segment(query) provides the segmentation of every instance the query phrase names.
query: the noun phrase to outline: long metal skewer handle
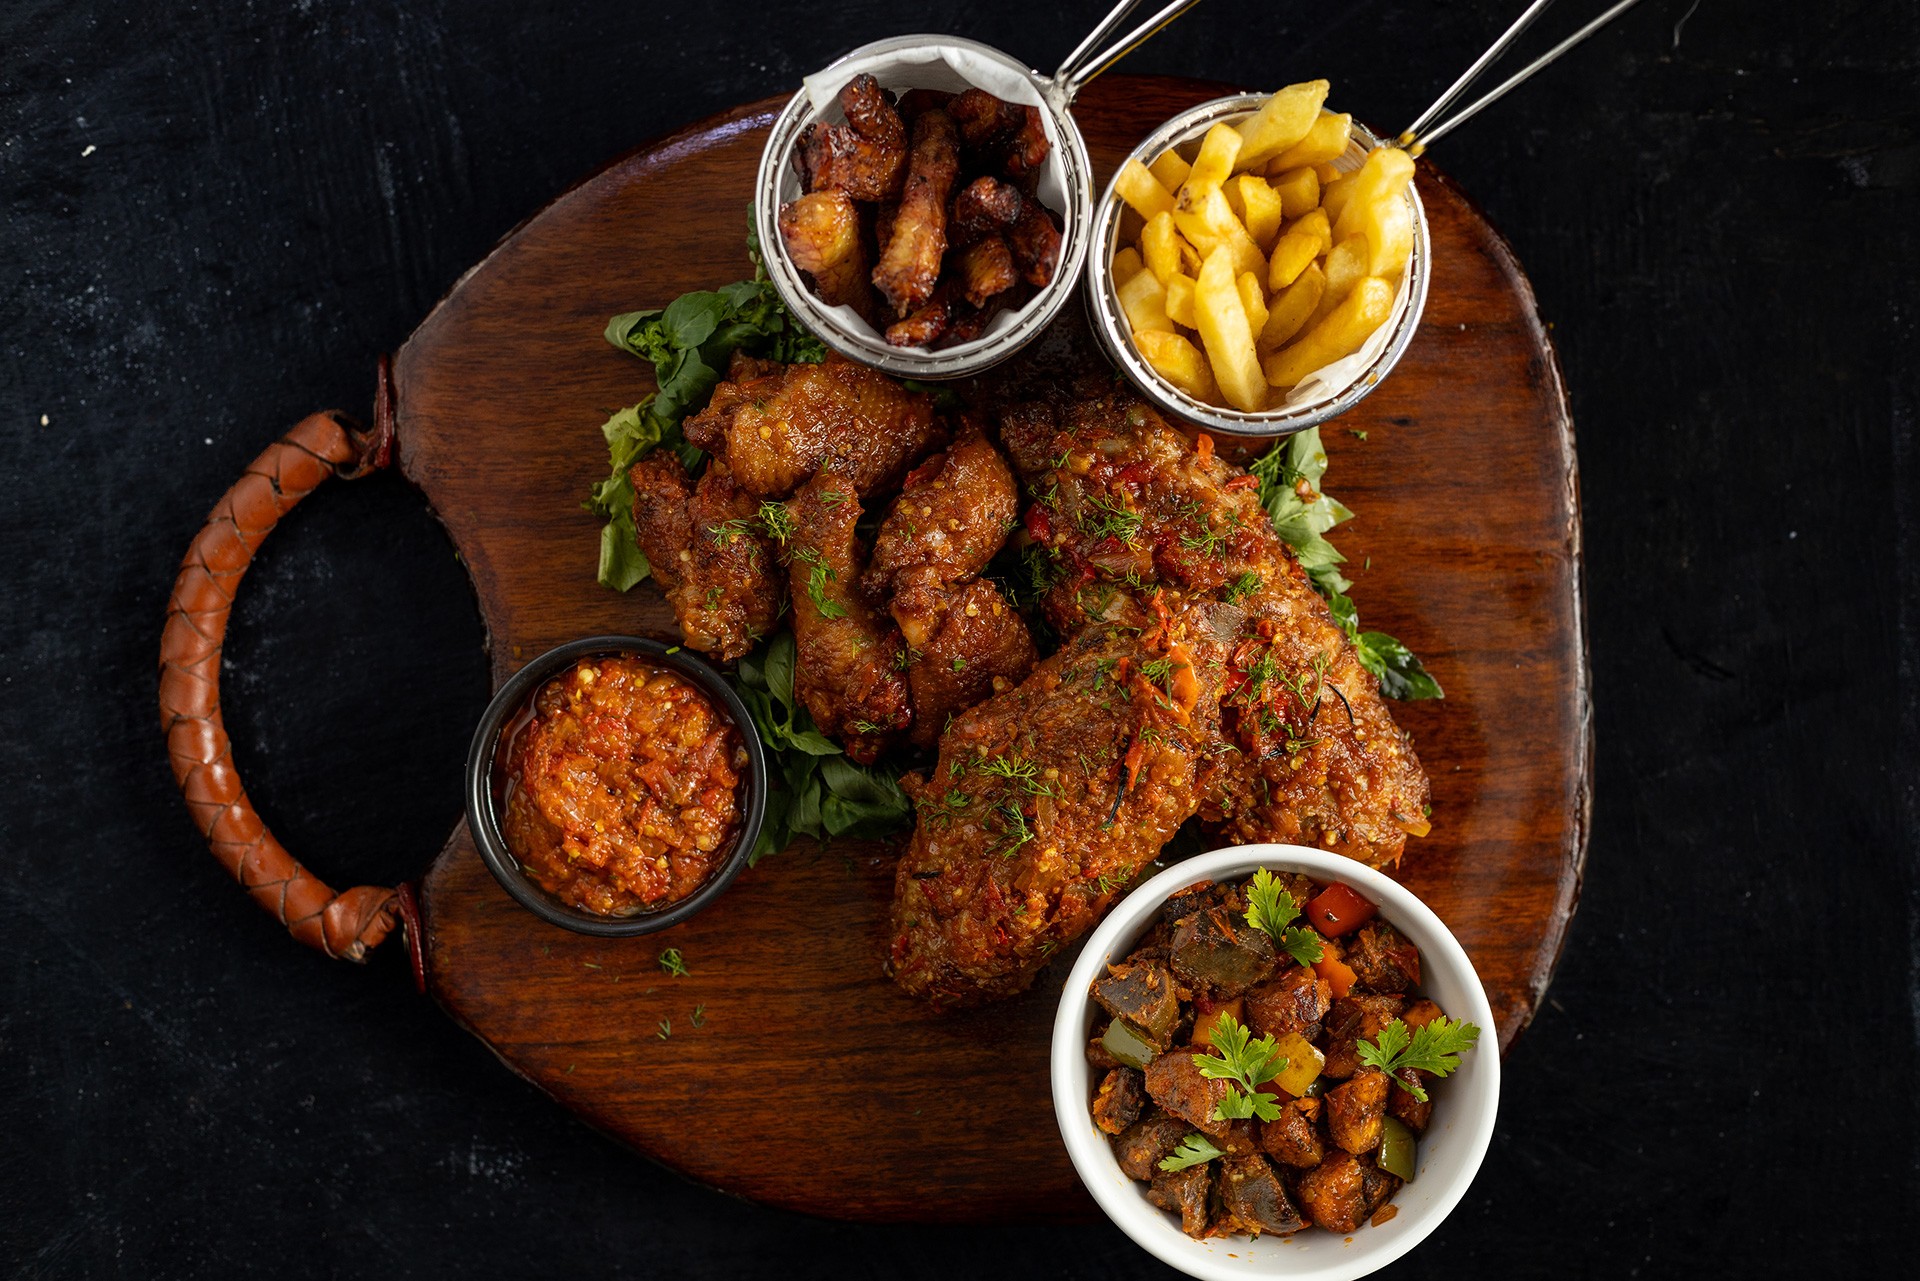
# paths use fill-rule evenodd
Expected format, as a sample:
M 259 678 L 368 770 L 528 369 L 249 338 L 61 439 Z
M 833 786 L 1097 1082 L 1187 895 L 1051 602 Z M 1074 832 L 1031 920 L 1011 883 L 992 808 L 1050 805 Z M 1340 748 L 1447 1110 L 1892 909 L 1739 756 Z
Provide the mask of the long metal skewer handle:
M 1524 67 L 1491 91 L 1429 129 L 1429 123 L 1452 106 L 1553 0 L 1535 0 L 1447 91 L 1396 139 L 1396 145 L 1417 158 L 1433 143 L 1492 104 L 1639 2 L 1639 0 L 1621 0 Z
M 1062 110 L 1071 104 L 1081 88 L 1195 5 L 1200 0 L 1172 0 L 1139 25 L 1110 43 L 1106 43 L 1141 4 L 1143 0 L 1121 0 L 1064 60 L 1054 74 L 1049 95 Z

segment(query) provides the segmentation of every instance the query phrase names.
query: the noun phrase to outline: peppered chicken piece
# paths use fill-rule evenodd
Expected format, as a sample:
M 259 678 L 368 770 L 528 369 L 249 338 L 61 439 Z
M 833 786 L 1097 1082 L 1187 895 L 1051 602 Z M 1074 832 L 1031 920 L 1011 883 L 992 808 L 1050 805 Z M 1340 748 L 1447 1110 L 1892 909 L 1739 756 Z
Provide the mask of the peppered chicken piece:
M 941 738 L 938 760 L 928 781 L 916 791 L 917 827 L 897 870 L 887 969 L 902 989 L 944 1007 L 975 1004 L 1023 990 L 1057 950 L 1081 936 L 1197 806 L 1200 755 L 1214 738 L 1221 647 L 1176 617 L 1150 632 L 1091 626 L 1077 633 L 1020 684 L 959 715 Z
M 918 566 L 903 571 L 897 578 L 889 610 L 907 647 L 907 672 L 914 716 L 911 739 L 915 746 L 932 747 L 953 716 L 1024 681 L 1039 658 L 1025 620 L 992 581 L 976 578 L 959 583 L 944 582 L 935 566 Z
M 930 395 L 912 391 L 882 373 L 831 354 L 820 364 L 777 365 L 755 377 L 720 384 L 705 410 L 685 420 L 682 428 L 689 442 L 727 463 L 741 487 L 760 498 L 784 498 L 819 470 L 831 468 L 860 496 L 894 487 L 912 464 L 945 441 Z
M 1299 1176 L 1295 1189 L 1307 1217 L 1319 1228 L 1342 1235 L 1350 1234 L 1358 1230 L 1368 1213 L 1363 1166 L 1356 1156 L 1335 1148 L 1318 1165 Z
M 905 126 L 893 104 L 872 75 L 860 75 L 843 87 L 838 98 L 847 118 L 847 124 L 814 123 L 806 127 L 797 140 L 793 159 L 806 191 L 842 191 L 855 200 L 878 201 L 898 198 L 909 161 Z
M 892 503 L 876 535 L 870 567 L 862 583 L 875 598 L 891 590 L 895 574 L 914 566 L 937 568 L 941 581 L 955 582 L 981 573 L 1001 547 L 1018 518 L 1018 488 L 1006 460 L 975 424 L 966 423 L 949 449 L 915 468 Z
M 1050 282 L 1057 268 L 1062 242 L 1062 234 L 1051 213 L 1036 201 L 1025 201 L 1016 221 L 1007 234 L 1012 259 L 1022 279 L 1035 286 L 1044 286 Z
M 954 245 L 965 247 L 1009 229 L 1017 222 L 1026 201 L 1017 187 L 988 175 L 972 180 L 955 195 L 950 222 L 949 241 Z
M 1068 632 L 1090 620 L 1133 617 L 1151 593 L 1173 591 L 1215 602 L 1211 625 L 1230 645 L 1223 697 L 1223 750 L 1215 759 L 1204 818 L 1221 837 L 1236 844 L 1272 841 L 1318 845 L 1375 866 L 1396 862 L 1409 835 L 1425 835 L 1428 783 L 1407 736 L 1395 724 L 1375 681 L 1261 506 L 1255 478 L 1215 457 L 1205 437 L 1199 448 L 1133 396 L 1111 394 L 1064 405 L 1033 401 L 1001 412 L 1001 439 L 1036 500 L 1025 515 L 1029 534 L 1052 556 L 1055 580 L 1042 605 L 1055 629 Z
M 932 347 L 948 333 L 955 308 L 954 292 L 950 281 L 940 280 L 929 298 L 904 317 L 887 326 L 883 335 L 890 345 L 902 347 L 913 346 Z
M 873 281 L 897 316 L 907 316 L 933 295 L 945 250 L 948 204 L 959 169 L 959 140 L 952 118 L 938 109 L 923 113 L 913 122 L 911 150 L 906 179 L 879 263 L 872 274 Z
M 780 232 L 795 267 L 811 275 L 816 295 L 829 306 L 847 306 L 864 315 L 872 310 L 873 300 L 869 276 L 870 266 L 865 246 L 859 210 L 852 198 L 844 191 L 828 190 L 807 193 L 781 207 L 778 222 Z
M 676 615 L 684 644 L 724 660 L 740 658 L 773 629 L 785 606 L 785 587 L 773 546 L 757 523 L 758 501 L 741 489 L 724 463 L 714 461 L 695 484 L 672 453 L 658 450 L 637 462 L 628 474 L 635 490 L 634 515 L 637 540 Z
M 841 476 L 824 470 L 803 485 L 786 507 L 792 529 L 786 542 L 796 648 L 795 692 L 820 730 L 840 742 L 849 758 L 868 765 L 911 723 L 911 708 L 907 688 L 900 671 L 901 639 L 891 621 L 873 611 L 858 590 L 861 550 L 855 528 L 861 509 L 857 493 Z
M 1187 1045 L 1175 1047 L 1153 1059 L 1145 1070 L 1145 1086 L 1153 1101 L 1169 1113 L 1186 1121 L 1200 1131 L 1216 1138 L 1226 1136 L 1232 1122 L 1217 1115 L 1219 1108 L 1234 1087 L 1229 1080 L 1206 1076 L 1197 1059 L 1208 1051 L 1206 1047 Z
M 991 299 L 1013 288 L 1019 279 L 1012 252 L 1004 238 L 994 235 L 975 243 L 960 255 L 957 268 L 961 297 L 972 307 L 982 307 Z

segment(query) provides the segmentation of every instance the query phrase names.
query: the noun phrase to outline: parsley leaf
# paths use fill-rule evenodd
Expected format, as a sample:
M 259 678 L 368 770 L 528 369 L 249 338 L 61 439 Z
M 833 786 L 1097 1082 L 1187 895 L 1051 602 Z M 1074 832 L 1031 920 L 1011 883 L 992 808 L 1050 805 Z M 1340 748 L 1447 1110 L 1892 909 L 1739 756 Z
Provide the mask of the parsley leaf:
M 1313 929 L 1291 926 L 1302 910 L 1289 891 L 1266 868 L 1257 869 L 1247 889 L 1249 908 L 1245 916 L 1249 924 L 1266 932 L 1278 947 L 1302 965 L 1314 965 L 1324 957 L 1323 945 L 1319 935 Z
M 1164 1171 L 1175 1172 L 1210 1161 L 1226 1154 L 1203 1134 L 1194 1131 L 1182 1139 L 1171 1155 L 1158 1162 L 1158 1168 Z
M 1387 1072 L 1397 1084 L 1422 1103 L 1429 1099 L 1418 1080 L 1411 1084 L 1397 1074 L 1403 1069 L 1410 1068 L 1428 1072 L 1437 1077 L 1445 1077 L 1458 1067 L 1460 1053 L 1475 1047 L 1481 1030 L 1473 1023 L 1456 1023 L 1441 1015 L 1411 1033 L 1402 1019 L 1396 1019 L 1384 1027 L 1374 1043 L 1360 1042 L 1356 1048 L 1362 1062 Z
M 597 578 L 603 585 L 623 592 L 651 574 L 651 566 L 638 547 L 630 510 L 635 496 L 627 472 L 640 458 L 660 447 L 673 448 L 690 470 L 703 456 L 683 439 L 681 420 L 705 406 L 735 350 L 788 363 L 813 363 L 825 359 L 825 346 L 806 331 L 786 309 L 762 266 L 750 217 L 748 247 L 757 271 L 753 279 L 682 295 L 663 309 L 629 312 L 611 318 L 604 333 L 610 344 L 652 363 L 658 392 L 613 415 L 601 429 L 609 447 L 609 476 L 593 487 L 583 507 L 604 519 Z
M 1212 1119 L 1223 1120 L 1256 1117 L 1266 1122 L 1278 1119 L 1280 1110 L 1273 1096 L 1257 1091 L 1259 1085 L 1272 1079 L 1287 1067 L 1289 1058 L 1278 1054 L 1275 1039 L 1272 1034 L 1253 1040 L 1250 1031 L 1230 1014 L 1222 1014 L 1210 1033 L 1211 1047 L 1219 1053 L 1196 1055 L 1195 1062 L 1204 1077 L 1231 1081 L 1226 1097 L 1215 1108 Z

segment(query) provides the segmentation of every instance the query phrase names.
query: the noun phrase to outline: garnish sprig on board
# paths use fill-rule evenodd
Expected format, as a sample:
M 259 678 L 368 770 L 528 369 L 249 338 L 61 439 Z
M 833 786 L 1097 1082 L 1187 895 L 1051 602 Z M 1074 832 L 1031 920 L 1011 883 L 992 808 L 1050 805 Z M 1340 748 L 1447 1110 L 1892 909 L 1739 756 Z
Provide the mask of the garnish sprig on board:
M 1268 934 L 1276 946 L 1300 964 L 1310 966 L 1323 960 L 1324 950 L 1320 936 L 1312 929 L 1291 925 L 1303 910 L 1290 893 L 1266 868 L 1256 871 L 1247 888 L 1248 909 L 1245 915 L 1248 923 Z
M 1337 568 L 1347 560 L 1324 535 L 1354 513 L 1319 487 L 1329 464 L 1316 426 L 1281 440 L 1247 467 L 1260 483 L 1259 495 L 1279 536 L 1291 546 L 1317 591 L 1328 601 L 1333 617 L 1350 639 L 1363 666 L 1377 678 L 1384 696 L 1405 700 L 1444 698 L 1442 688 L 1406 646 L 1387 633 L 1361 630 L 1354 602 L 1345 594 L 1353 584 Z
M 1249 1030 L 1230 1014 L 1222 1013 L 1208 1036 L 1216 1054 L 1200 1054 L 1194 1059 L 1203 1077 L 1230 1081 L 1226 1096 L 1216 1105 L 1212 1118 L 1218 1121 L 1254 1117 L 1266 1122 L 1278 1119 L 1281 1112 L 1273 1096 L 1259 1091 L 1258 1086 L 1271 1080 L 1287 1067 L 1290 1059 L 1278 1053 L 1275 1039 L 1271 1034 L 1254 1040 Z
M 1465 1022 L 1455 1022 L 1442 1015 L 1410 1032 L 1404 1020 L 1396 1019 L 1384 1027 L 1375 1042 L 1359 1042 L 1356 1048 L 1362 1062 L 1386 1072 L 1400 1088 L 1409 1092 L 1420 1102 L 1428 1102 L 1428 1095 L 1417 1079 L 1411 1082 L 1398 1074 L 1408 1068 L 1427 1072 L 1437 1077 L 1446 1077 L 1459 1066 L 1461 1053 L 1474 1047 L 1480 1035 L 1477 1025 Z
M 658 391 L 615 414 L 601 428 L 611 456 L 609 476 L 594 486 L 583 507 L 604 519 L 597 576 L 602 585 L 622 592 L 651 575 L 651 566 L 638 546 L 631 511 L 635 495 L 627 474 L 634 463 L 658 447 L 672 448 L 690 470 L 703 457 L 680 433 L 683 419 L 706 405 L 736 351 L 786 363 L 814 363 L 825 359 L 825 346 L 801 327 L 780 299 L 762 264 L 758 242 L 749 222 L 748 250 L 755 267 L 755 277 L 714 290 L 685 293 L 662 309 L 625 313 L 611 318 L 604 334 L 613 346 L 653 363 Z

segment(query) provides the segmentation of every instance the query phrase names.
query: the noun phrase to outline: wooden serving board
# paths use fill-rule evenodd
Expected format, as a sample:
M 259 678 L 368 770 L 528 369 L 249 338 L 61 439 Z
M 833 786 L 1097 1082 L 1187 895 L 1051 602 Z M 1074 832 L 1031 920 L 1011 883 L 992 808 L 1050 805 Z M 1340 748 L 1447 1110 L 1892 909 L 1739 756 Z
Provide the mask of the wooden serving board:
M 594 1125 L 705 1184 L 776 1205 L 848 1219 L 947 1221 L 1080 1217 L 1094 1213 L 1059 1143 L 1046 1071 L 1051 1022 L 1068 955 L 1022 997 L 975 1012 L 938 1016 L 898 993 L 879 971 L 894 852 L 882 844 L 801 845 L 744 873 L 719 903 L 684 925 L 650 938 L 601 941 L 552 928 L 518 907 L 490 877 L 461 825 L 422 882 L 427 984 L 436 999 L 512 1068 Z M 1551 974 L 1578 891 L 1590 797 L 1590 707 L 1582 625 L 1580 535 L 1573 440 L 1560 374 L 1526 281 L 1500 237 L 1446 179 L 1424 163 L 1418 180 L 1432 225 L 1435 266 L 1424 326 L 1395 374 L 1353 412 L 1326 428 L 1332 491 L 1360 514 L 1339 532 L 1364 621 L 1406 640 L 1447 689 L 1445 702 L 1396 705 L 1432 776 L 1434 835 L 1412 843 L 1399 876 L 1450 923 L 1483 975 L 1504 1048 L 1529 1020 Z M 710 119 L 625 157 L 568 192 L 513 233 L 444 300 L 395 357 L 399 462 L 444 522 L 473 576 L 489 635 L 495 682 L 550 646 L 598 632 L 674 635 L 671 615 L 651 584 L 620 597 L 595 585 L 596 522 L 578 504 L 605 469 L 600 422 L 650 389 L 648 368 L 600 339 L 607 316 L 746 275 L 743 225 L 762 141 L 781 102 L 772 98 Z M 1177 110 L 1231 90 L 1218 84 L 1111 75 L 1091 85 L 1076 109 L 1102 179 L 1137 140 Z M 691 974 L 671 979 L 656 964 L 667 946 L 683 953 Z

